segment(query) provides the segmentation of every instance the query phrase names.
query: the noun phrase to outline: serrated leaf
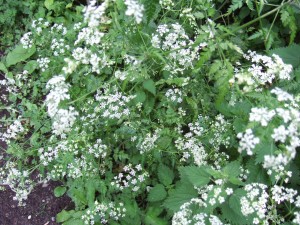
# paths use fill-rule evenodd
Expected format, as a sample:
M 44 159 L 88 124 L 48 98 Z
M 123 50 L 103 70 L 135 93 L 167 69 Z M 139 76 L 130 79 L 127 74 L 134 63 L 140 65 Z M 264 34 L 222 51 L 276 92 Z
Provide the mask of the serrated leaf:
M 268 52 L 269 55 L 275 54 L 280 56 L 285 64 L 290 64 L 295 68 L 299 66 L 300 66 L 300 53 L 299 55 L 300 49 L 300 45 L 296 44 L 293 44 L 285 48 L 278 48 L 270 50 Z
M 229 163 L 224 167 L 223 172 L 227 175 L 231 177 L 237 177 L 240 173 L 240 162 L 236 161 L 233 161 Z
M 207 172 L 205 167 L 189 166 L 185 166 L 187 167 L 181 167 L 179 168 L 180 176 L 183 177 L 187 177 L 189 181 L 192 185 L 200 187 L 205 185 L 209 183 L 210 179 L 210 174 Z
M 163 205 L 167 208 L 175 212 L 176 211 L 178 211 L 181 205 L 185 203 L 198 196 L 198 192 L 192 187 L 194 186 L 189 183 L 183 183 L 182 181 L 182 183 L 178 185 L 178 186 L 175 190 L 171 192 L 169 196 L 165 201 Z
M 158 168 L 158 178 L 160 182 L 166 186 L 168 186 L 172 184 L 174 178 L 174 174 L 172 170 L 168 167 L 162 164 L 160 164 Z
M 163 185 L 162 184 L 158 184 L 154 186 L 149 192 L 148 196 L 148 200 L 149 202 L 153 202 L 160 201 L 166 198 L 167 194 L 167 193 Z
M 145 89 L 146 90 L 153 94 L 154 96 L 156 93 L 156 89 L 154 81 L 151 79 L 149 79 L 143 82 L 143 86 Z
M 63 196 L 67 189 L 68 188 L 61 186 L 59 186 L 54 189 L 54 193 L 55 197 L 59 197 Z
M 6 58 L 6 66 L 8 67 L 12 65 L 14 65 L 20 62 L 24 61 L 34 54 L 36 50 L 35 46 L 29 49 L 25 49 L 21 46 L 23 45 L 18 45 L 15 49 L 8 53 L 7 57 Z

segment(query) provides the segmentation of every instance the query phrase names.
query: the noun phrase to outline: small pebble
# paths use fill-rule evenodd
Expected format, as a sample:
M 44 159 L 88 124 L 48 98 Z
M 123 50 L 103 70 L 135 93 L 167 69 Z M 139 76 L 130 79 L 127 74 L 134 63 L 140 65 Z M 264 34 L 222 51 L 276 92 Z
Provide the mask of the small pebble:
M 29 215 L 28 218 L 29 221 L 31 219 L 31 215 Z

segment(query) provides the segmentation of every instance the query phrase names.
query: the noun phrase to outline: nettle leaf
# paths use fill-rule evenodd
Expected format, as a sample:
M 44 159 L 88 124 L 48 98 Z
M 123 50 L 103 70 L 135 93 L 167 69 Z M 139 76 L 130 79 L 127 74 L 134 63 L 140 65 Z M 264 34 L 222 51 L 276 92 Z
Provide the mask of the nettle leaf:
M 258 165 L 258 163 L 263 163 L 265 155 L 272 155 L 277 149 L 277 148 L 273 142 L 274 141 L 262 140 L 261 141 L 255 148 L 255 152 L 256 156 L 255 161 Z
M 174 178 L 174 174 L 172 170 L 168 167 L 162 164 L 160 164 L 158 168 L 158 178 L 160 182 L 166 186 L 168 186 L 172 184 Z
M 167 194 L 167 193 L 164 186 L 162 184 L 158 184 L 154 186 L 149 192 L 148 196 L 148 200 L 149 202 L 153 202 L 160 201 L 166 198 Z
M 34 54 L 36 51 L 36 49 L 34 45 L 33 47 L 28 49 L 24 49 L 22 45 L 17 45 L 15 49 L 8 53 L 7 57 L 6 58 L 6 66 L 8 67 L 16 64 L 20 62 L 24 61 Z
M 167 208 L 175 212 L 179 210 L 181 205 L 185 203 L 198 196 L 198 192 L 194 189 L 193 185 L 187 182 L 181 182 L 177 187 L 176 189 L 171 192 L 169 196 L 165 201 L 163 205 Z
M 183 177 L 187 177 L 189 181 L 193 186 L 197 186 L 200 187 L 205 185 L 209 183 L 210 179 L 210 174 L 206 171 L 206 167 L 202 166 L 203 167 L 192 166 L 188 166 L 186 167 L 181 167 L 179 168 L 180 176 Z
M 154 81 L 151 79 L 149 79 L 143 82 L 143 86 L 145 89 L 146 90 L 153 94 L 154 96 L 156 93 L 156 89 Z
M 54 189 L 54 193 L 55 197 L 61 197 L 66 192 L 67 188 L 62 186 L 59 186 Z
M 235 161 L 228 163 L 224 168 L 223 170 L 225 174 L 231 177 L 235 177 L 239 176 L 240 172 L 240 168 L 241 166 L 239 161 Z
M 289 64 L 290 64 L 295 68 L 299 66 L 300 66 L 300 53 L 299 55 L 300 49 L 300 45 L 298 44 L 293 44 L 289 46 L 284 48 L 279 48 L 273 49 L 269 51 L 268 52 L 269 55 L 275 54 L 280 56 L 284 62 L 284 63 Z

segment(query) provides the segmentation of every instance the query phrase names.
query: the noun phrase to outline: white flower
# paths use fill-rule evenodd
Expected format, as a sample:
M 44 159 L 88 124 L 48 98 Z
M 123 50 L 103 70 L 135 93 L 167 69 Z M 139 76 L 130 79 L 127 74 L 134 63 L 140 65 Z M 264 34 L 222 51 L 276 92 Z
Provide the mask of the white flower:
M 143 16 L 144 6 L 138 3 L 138 1 L 134 0 L 125 0 L 125 4 L 127 7 L 127 9 L 125 13 L 128 16 L 134 16 L 136 23 L 141 23 Z
M 260 122 L 262 126 L 267 126 L 269 121 L 272 119 L 275 114 L 275 112 L 274 110 L 270 110 L 270 111 L 266 108 L 252 108 L 249 117 L 249 121 L 253 121 Z
M 241 154 L 242 151 L 246 151 L 248 155 L 253 155 L 253 151 L 252 151 L 255 147 L 260 141 L 259 138 L 254 136 L 252 131 L 251 129 L 247 129 L 244 134 L 240 133 L 239 132 L 237 136 L 240 140 L 238 150 Z

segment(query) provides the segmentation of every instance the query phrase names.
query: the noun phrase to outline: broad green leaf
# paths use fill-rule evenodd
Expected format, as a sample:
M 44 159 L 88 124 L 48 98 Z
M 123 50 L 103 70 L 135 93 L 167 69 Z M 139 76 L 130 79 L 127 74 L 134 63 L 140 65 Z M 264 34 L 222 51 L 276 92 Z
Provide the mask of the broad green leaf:
M 173 181 L 174 177 L 174 174 L 172 170 L 168 167 L 162 164 L 160 164 L 158 168 L 158 177 L 160 182 L 166 186 L 171 185 Z
M 24 70 L 28 71 L 29 75 L 30 74 L 37 68 L 38 68 L 38 63 L 36 61 L 32 60 L 28 62 L 27 62 L 25 66 L 24 65 Z
M 69 211 L 63 210 L 61 212 L 56 215 L 56 222 L 60 223 L 63 222 L 64 222 L 71 218 L 71 213 Z
M 1 62 L 0 63 L 0 71 L 5 72 L 3 73 L 8 73 L 8 71 L 5 65 Z
M 54 0 L 45 0 L 44 4 L 47 9 L 49 10 L 53 9 Z
M 181 182 L 175 190 L 171 192 L 169 196 L 165 201 L 163 205 L 167 208 L 175 212 L 176 211 L 178 211 L 181 205 L 185 203 L 198 196 L 198 192 L 194 189 L 193 185 L 189 183 L 185 183 Z
M 34 54 L 36 50 L 35 46 L 29 49 L 24 49 L 22 45 L 18 45 L 15 49 L 8 53 L 7 57 L 6 58 L 6 66 L 8 67 L 12 65 L 14 65 L 20 62 L 24 61 Z
M 148 91 L 154 95 L 156 94 L 156 89 L 154 81 L 151 79 L 149 79 L 143 82 L 143 87 Z
M 269 51 L 268 52 L 269 55 L 275 54 L 280 56 L 282 58 L 283 62 L 287 64 L 291 64 L 294 68 L 298 67 L 300 64 L 300 53 L 299 55 L 300 49 L 300 45 L 298 44 L 293 44 L 289 46 L 284 48 L 279 48 L 273 49 Z
M 224 170 L 223 170 L 225 174 L 231 177 L 235 177 L 239 176 L 240 172 L 240 162 L 236 161 L 235 161 L 228 163 L 224 168 Z
M 182 177 L 187 177 L 188 179 L 192 184 L 192 185 L 200 187 L 205 185 L 209 183 L 210 179 L 210 174 L 207 172 L 205 167 L 189 166 L 185 166 L 187 167 L 180 167 L 179 169 L 181 178 Z
M 69 220 L 63 223 L 63 225 L 85 225 L 84 221 L 81 219 L 72 219 L 70 220 Z
M 163 185 L 162 184 L 158 184 L 154 186 L 149 192 L 148 196 L 148 200 L 149 202 L 153 202 L 160 201 L 166 198 L 167 194 L 167 193 Z
M 62 186 L 59 186 L 54 189 L 54 193 L 55 197 L 61 197 L 66 192 L 67 188 Z

